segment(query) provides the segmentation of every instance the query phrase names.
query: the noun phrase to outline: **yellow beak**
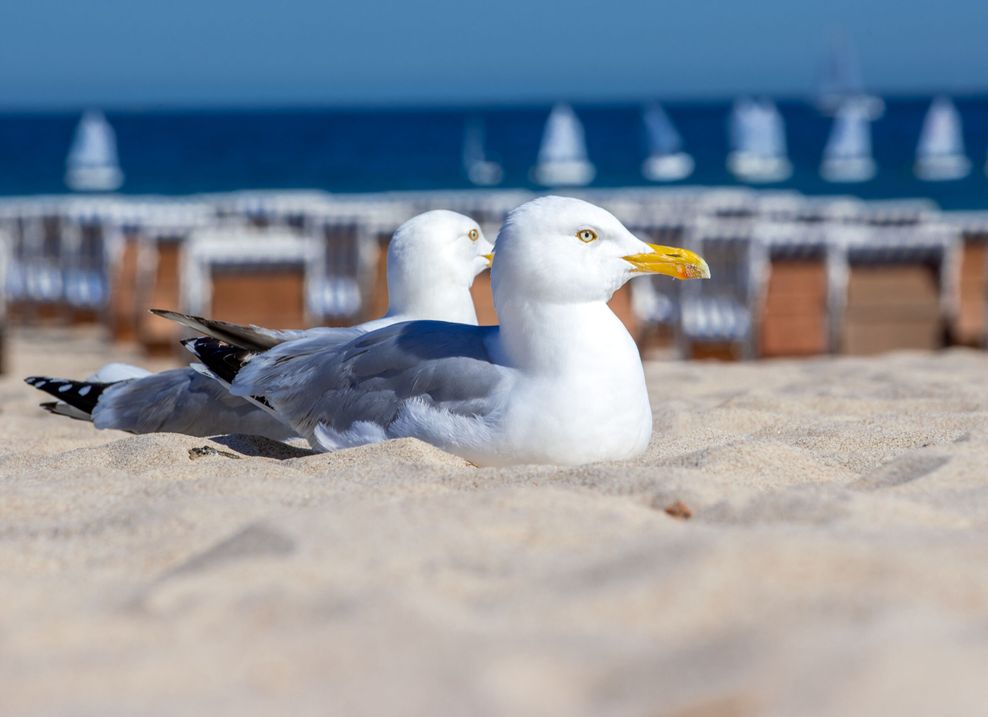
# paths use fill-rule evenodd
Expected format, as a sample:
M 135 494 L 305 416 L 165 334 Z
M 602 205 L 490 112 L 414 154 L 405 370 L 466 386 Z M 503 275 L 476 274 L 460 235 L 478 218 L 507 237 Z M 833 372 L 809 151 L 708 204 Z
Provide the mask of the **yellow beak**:
M 685 249 L 652 244 L 647 245 L 654 251 L 626 256 L 622 258 L 634 267 L 633 271 L 639 273 L 655 273 L 667 275 L 677 279 L 705 279 L 710 278 L 710 271 L 705 261 L 698 255 Z
M 490 253 L 488 254 L 481 255 L 487 260 L 487 265 L 489 269 L 492 266 L 494 254 Z

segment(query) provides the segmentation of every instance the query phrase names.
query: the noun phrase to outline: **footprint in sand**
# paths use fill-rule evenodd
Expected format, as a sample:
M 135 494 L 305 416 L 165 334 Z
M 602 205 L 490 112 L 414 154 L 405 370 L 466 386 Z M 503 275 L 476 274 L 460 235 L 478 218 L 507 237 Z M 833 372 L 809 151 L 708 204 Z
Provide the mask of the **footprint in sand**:
M 170 571 L 164 578 L 201 572 L 235 561 L 259 557 L 291 554 L 295 549 L 295 543 L 291 538 L 263 524 L 255 523 L 247 526 L 229 537 L 222 540 L 200 553 L 193 556 Z
M 936 471 L 950 461 L 950 457 L 935 455 L 906 455 L 895 459 L 885 464 L 875 471 L 857 480 L 849 486 L 853 489 L 867 491 L 878 490 L 897 486 L 914 481 Z

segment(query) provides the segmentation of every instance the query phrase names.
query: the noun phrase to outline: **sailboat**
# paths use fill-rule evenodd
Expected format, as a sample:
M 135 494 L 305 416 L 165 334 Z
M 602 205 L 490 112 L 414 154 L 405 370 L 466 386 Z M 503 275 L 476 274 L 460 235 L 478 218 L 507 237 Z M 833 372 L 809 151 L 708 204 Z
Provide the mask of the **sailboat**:
M 950 99 L 946 97 L 938 97 L 932 103 L 926 115 L 917 148 L 915 172 L 920 179 L 928 181 L 942 181 L 961 179 L 970 172 L 970 162 L 965 153 L 959 113 Z
M 694 160 L 690 155 L 682 150 L 682 139 L 663 109 L 657 102 L 646 107 L 643 118 L 649 149 L 649 154 L 642 166 L 643 177 L 652 181 L 675 181 L 683 179 L 691 174 L 694 168 Z
M 871 151 L 871 141 L 869 111 L 867 107 L 859 104 L 854 100 L 848 100 L 841 108 L 835 118 L 829 139 L 825 147 L 821 168 L 821 174 L 825 180 L 832 182 L 863 182 L 872 178 L 876 170 Z
M 118 163 L 115 133 L 100 111 L 90 110 L 84 114 L 77 127 L 72 145 L 66 161 L 66 183 L 73 191 L 112 191 L 120 187 L 123 181 L 123 174 Z
M 569 105 L 557 104 L 552 110 L 546 123 L 536 166 L 532 170 L 532 180 L 544 186 L 582 186 L 590 183 L 595 175 L 595 167 L 588 159 L 585 144 L 583 127 L 575 113 Z
M 745 98 L 735 102 L 730 125 L 732 150 L 727 159 L 728 168 L 738 179 L 748 182 L 781 182 L 792 174 L 792 167 L 787 155 L 784 122 L 774 103 L 767 99 L 758 101 Z
M 485 152 L 485 131 L 483 123 L 480 119 L 474 119 L 467 124 L 464 140 L 463 153 L 464 170 L 472 183 L 479 186 L 492 186 L 500 183 L 503 173 L 501 166 L 497 163 L 488 159 Z
M 856 101 L 869 120 L 875 120 L 883 115 L 885 107 L 884 102 L 880 97 L 868 94 L 864 88 L 860 66 L 854 46 L 845 33 L 836 34 L 831 43 L 830 53 L 822 75 L 816 103 L 821 112 L 835 116 L 848 101 Z

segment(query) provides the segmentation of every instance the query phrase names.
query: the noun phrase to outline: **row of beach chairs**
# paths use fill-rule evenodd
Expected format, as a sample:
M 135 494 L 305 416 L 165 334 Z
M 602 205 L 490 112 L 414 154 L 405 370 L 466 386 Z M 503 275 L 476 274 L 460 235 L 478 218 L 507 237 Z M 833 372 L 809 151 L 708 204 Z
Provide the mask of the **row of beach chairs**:
M 694 223 L 684 231 L 683 244 L 704 256 L 718 281 L 675 284 L 653 280 L 632 284 L 635 307 L 645 329 L 664 330 L 684 357 L 714 356 L 744 358 L 819 355 L 829 353 L 867 355 L 898 349 L 935 349 L 951 343 L 981 344 L 984 340 L 984 301 L 962 308 L 957 301 L 959 270 L 964 245 L 956 228 L 942 223 L 911 226 L 826 225 L 739 220 L 708 219 Z M 981 332 L 971 331 L 980 320 Z
M 692 188 L 677 190 L 599 190 L 582 196 L 611 210 L 642 237 L 659 243 L 688 246 L 708 259 L 714 281 L 673 283 L 664 278 L 633 281 L 615 297 L 612 306 L 643 344 L 672 346 L 683 358 L 742 358 L 877 353 L 901 348 L 934 349 L 948 344 L 985 345 L 988 272 L 988 217 L 979 213 L 944 214 L 927 201 L 865 202 L 851 198 L 810 198 L 787 192 Z M 317 192 L 241 193 L 182 199 L 40 197 L 0 201 L 0 278 L 5 284 L 0 305 L 0 338 L 9 324 L 100 323 L 114 342 L 136 342 L 150 353 L 174 350 L 176 326 L 147 312 L 150 307 L 169 307 L 233 321 L 283 326 L 346 325 L 380 315 L 387 303 L 384 258 L 388 238 L 402 221 L 428 208 L 449 208 L 473 216 L 492 238 L 507 211 L 531 197 L 522 191 L 385 194 L 341 197 Z M 487 276 L 479 279 L 474 291 L 481 323 L 495 323 Z

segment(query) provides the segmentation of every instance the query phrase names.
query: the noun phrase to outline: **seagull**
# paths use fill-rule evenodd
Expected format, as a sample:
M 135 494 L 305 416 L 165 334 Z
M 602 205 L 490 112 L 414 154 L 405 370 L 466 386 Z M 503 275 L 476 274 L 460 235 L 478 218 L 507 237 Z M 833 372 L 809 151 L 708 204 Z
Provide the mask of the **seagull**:
M 635 457 L 646 450 L 653 422 L 642 365 L 635 341 L 606 303 L 618 288 L 639 274 L 664 274 L 677 279 L 710 278 L 705 260 L 687 250 L 644 243 L 608 211 L 578 199 L 548 196 L 524 204 L 510 212 L 497 239 L 492 274 L 495 307 L 501 323 L 490 328 L 428 319 L 395 324 L 329 347 L 312 338 L 284 342 L 265 351 L 252 351 L 209 337 L 182 342 L 236 395 L 253 400 L 288 424 L 316 450 L 328 451 L 402 437 L 415 437 L 480 465 L 544 464 L 573 465 Z
M 276 330 L 236 324 L 167 311 L 151 310 L 155 313 L 240 348 L 256 351 L 267 350 L 287 341 L 310 340 L 323 348 L 348 341 L 364 333 L 396 323 L 422 319 L 438 319 L 474 325 L 478 322 L 470 290 L 474 278 L 490 266 L 493 248 L 476 222 L 460 213 L 436 209 L 419 215 L 400 225 L 388 246 L 387 276 L 389 307 L 384 317 L 350 328 L 317 328 L 305 330 Z M 248 400 L 233 395 L 200 365 L 153 374 L 128 364 L 109 364 L 84 382 L 33 375 L 25 382 L 56 397 L 58 401 L 41 404 L 50 412 L 92 422 L 98 429 L 119 429 L 135 433 L 172 432 L 196 436 L 245 433 L 283 441 L 297 436 L 288 425 Z

